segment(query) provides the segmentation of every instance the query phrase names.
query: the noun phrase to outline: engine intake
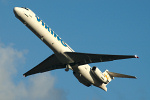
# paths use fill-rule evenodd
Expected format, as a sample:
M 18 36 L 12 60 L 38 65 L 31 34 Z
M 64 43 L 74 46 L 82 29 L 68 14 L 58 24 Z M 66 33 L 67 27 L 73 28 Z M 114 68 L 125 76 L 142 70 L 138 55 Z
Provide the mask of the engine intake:
M 101 81 L 106 84 L 110 82 L 109 81 L 108 82 L 107 77 L 105 77 L 101 71 L 95 66 L 93 66 L 92 69 L 92 73 Z

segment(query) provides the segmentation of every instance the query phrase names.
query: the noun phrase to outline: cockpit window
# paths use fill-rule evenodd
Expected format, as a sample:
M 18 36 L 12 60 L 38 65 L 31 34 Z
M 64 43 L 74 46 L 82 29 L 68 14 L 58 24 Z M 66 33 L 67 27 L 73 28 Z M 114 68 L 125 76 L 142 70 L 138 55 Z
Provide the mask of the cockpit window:
M 27 10 L 29 10 L 29 9 L 25 7 L 20 7 L 23 8 Z

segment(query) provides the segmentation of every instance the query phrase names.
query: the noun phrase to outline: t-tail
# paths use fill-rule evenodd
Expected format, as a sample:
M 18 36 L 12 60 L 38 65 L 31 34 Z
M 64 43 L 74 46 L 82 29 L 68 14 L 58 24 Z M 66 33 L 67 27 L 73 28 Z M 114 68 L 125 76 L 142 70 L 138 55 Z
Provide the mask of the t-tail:
M 107 83 L 102 83 L 101 87 L 100 85 L 99 87 L 105 91 L 107 91 L 107 89 L 106 85 L 110 82 L 113 81 L 111 80 L 115 78 L 113 77 L 124 78 L 132 78 L 137 79 L 135 78 L 137 77 L 128 75 L 117 73 L 111 72 L 107 70 L 106 69 L 103 73 L 104 77 L 106 77 L 108 81 Z

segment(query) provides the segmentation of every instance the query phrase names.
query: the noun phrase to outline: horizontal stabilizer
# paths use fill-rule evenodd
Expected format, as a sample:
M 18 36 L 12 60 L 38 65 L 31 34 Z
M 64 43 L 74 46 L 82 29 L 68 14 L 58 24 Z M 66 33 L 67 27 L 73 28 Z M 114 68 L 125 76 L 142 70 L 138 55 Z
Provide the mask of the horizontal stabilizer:
M 137 79 L 135 78 L 137 77 L 128 75 L 116 73 L 107 71 L 108 74 L 113 77 L 128 78 L 134 78 Z

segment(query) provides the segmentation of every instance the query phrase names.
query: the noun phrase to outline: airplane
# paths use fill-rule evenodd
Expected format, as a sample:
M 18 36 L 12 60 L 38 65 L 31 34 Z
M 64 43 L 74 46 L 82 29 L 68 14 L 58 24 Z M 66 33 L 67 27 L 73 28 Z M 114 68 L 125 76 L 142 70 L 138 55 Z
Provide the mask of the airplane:
M 76 52 L 66 43 L 45 23 L 31 10 L 29 8 L 23 7 L 14 7 L 13 11 L 14 11 L 15 16 L 39 38 L 51 49 L 54 53 L 39 64 L 27 72 L 23 74 L 25 76 L 24 77 L 35 74 L 40 73 L 41 73 L 57 69 L 65 69 L 65 71 L 73 70 L 73 75 L 77 78 L 79 82 L 88 87 L 93 85 L 102 89 L 105 91 L 107 91 L 107 87 L 106 86 L 114 77 L 125 78 L 130 78 L 137 79 L 135 78 L 137 77 L 128 75 L 111 72 L 107 70 L 106 70 L 103 72 L 102 72 L 95 66 L 94 66 L 91 68 L 88 64 L 92 63 L 103 62 L 111 61 L 115 60 L 133 58 L 140 58 L 136 55 L 118 55 L 102 54 L 98 54 L 84 53 Z

